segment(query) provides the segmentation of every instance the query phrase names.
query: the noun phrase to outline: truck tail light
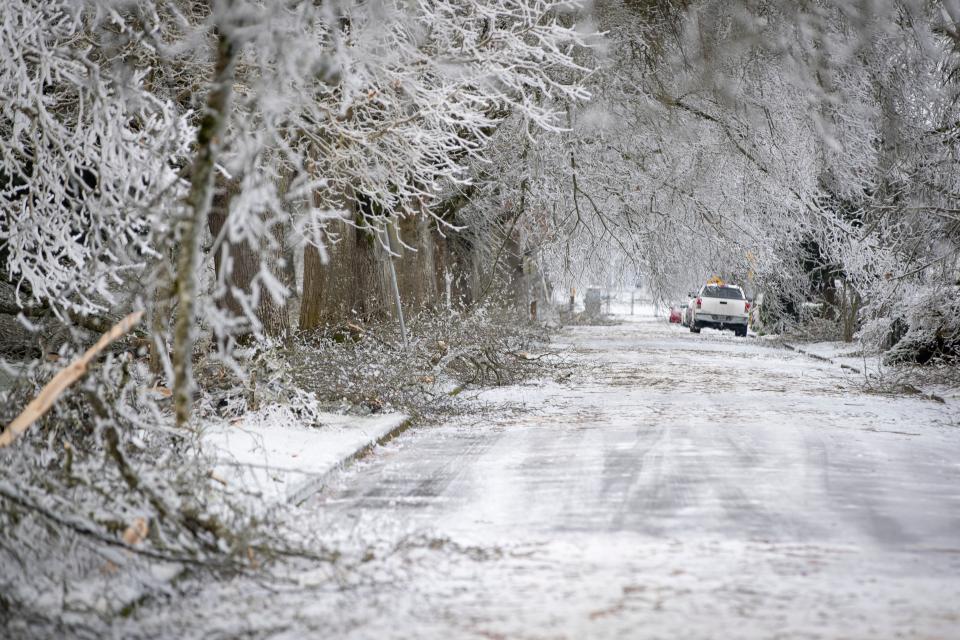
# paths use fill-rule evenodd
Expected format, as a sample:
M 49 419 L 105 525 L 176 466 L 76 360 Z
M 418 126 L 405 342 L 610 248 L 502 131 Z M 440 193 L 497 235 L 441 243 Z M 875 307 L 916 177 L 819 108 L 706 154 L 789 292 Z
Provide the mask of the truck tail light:
M 697 297 L 696 302 L 696 306 L 699 310 L 701 307 L 702 301 L 700 297 Z
M 750 309 L 750 304 L 748 300 L 745 304 L 745 311 L 749 311 Z

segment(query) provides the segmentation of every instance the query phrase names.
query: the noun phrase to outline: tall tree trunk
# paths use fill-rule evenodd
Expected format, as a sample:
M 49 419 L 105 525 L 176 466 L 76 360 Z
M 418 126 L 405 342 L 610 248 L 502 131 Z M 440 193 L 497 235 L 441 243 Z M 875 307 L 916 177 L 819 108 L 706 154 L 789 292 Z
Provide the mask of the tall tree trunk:
M 430 226 L 430 221 L 426 214 L 404 217 L 390 225 L 391 249 L 397 256 L 394 261 L 404 307 L 411 315 L 436 303 L 444 285 L 439 285 L 435 275 L 437 267 L 435 245 Z
M 365 319 L 384 311 L 387 292 L 378 271 L 378 263 L 375 253 L 376 239 L 346 223 L 337 223 L 336 228 L 339 238 L 337 242 L 328 246 L 328 264 L 322 262 L 320 253 L 315 247 L 309 246 L 304 250 L 303 289 L 298 327 L 302 330 L 311 330 L 349 320 L 356 316 Z
M 323 275 L 324 264 L 319 250 L 315 246 L 309 245 L 304 248 L 303 269 L 303 291 L 300 309 L 300 314 L 298 326 L 300 330 L 310 330 L 315 329 L 322 325 L 323 319 Z
M 178 306 L 173 339 L 173 369 L 174 377 L 173 400 L 176 424 L 185 427 L 190 419 L 193 385 L 192 355 L 196 334 L 196 296 L 201 247 L 201 238 L 212 200 L 214 170 L 221 136 L 225 130 L 231 102 L 237 51 L 237 47 L 230 37 L 221 32 L 218 36 L 217 56 L 211 90 L 207 98 L 205 112 L 198 131 L 196 155 L 191 170 L 191 185 L 187 199 L 188 211 L 178 225 L 179 251 L 177 262 L 176 281 Z
M 288 223 L 275 225 L 273 231 L 276 242 L 275 249 L 269 256 L 275 277 L 286 287 L 289 293 L 284 304 L 278 304 L 270 298 L 268 302 L 269 306 L 261 309 L 261 321 L 268 336 L 285 339 L 290 336 L 294 325 L 291 315 L 291 305 L 298 297 L 296 289 L 296 264 L 295 249 L 290 236 L 291 229 Z
M 274 276 L 289 289 L 293 289 L 295 284 L 285 268 L 285 261 L 290 259 L 285 225 L 274 225 L 273 234 L 276 245 L 268 250 L 267 246 L 252 247 L 247 241 L 232 242 L 227 237 L 214 255 L 214 262 L 218 283 L 223 282 L 227 289 L 219 294 L 217 304 L 236 317 L 243 317 L 245 313 L 244 307 L 237 298 L 235 292 L 248 296 L 252 294 L 252 283 L 263 267 L 270 269 Z M 290 324 L 285 303 L 278 304 L 267 292 L 261 291 L 256 308 L 257 320 L 261 325 L 263 333 L 269 336 L 284 338 L 289 334 Z M 208 224 L 211 235 L 218 237 L 229 218 L 231 200 L 238 192 L 239 180 L 232 180 L 221 184 L 214 196 L 208 218 Z M 229 256 L 230 270 L 225 274 L 224 256 Z

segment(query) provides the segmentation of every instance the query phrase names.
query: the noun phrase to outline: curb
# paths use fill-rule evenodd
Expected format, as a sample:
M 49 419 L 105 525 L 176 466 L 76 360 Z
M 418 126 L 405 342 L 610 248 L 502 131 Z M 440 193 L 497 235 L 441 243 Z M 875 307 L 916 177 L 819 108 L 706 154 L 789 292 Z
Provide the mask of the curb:
M 385 444 L 398 436 L 411 427 L 414 422 L 412 418 L 407 418 L 388 432 L 371 441 L 366 442 L 334 464 L 327 470 L 301 485 L 292 493 L 285 498 L 287 503 L 296 506 L 301 506 L 304 502 L 324 488 L 332 476 L 346 468 L 353 463 L 369 454 L 378 446 Z
M 286 502 L 295 506 L 299 506 L 326 486 L 333 475 L 344 470 L 354 463 L 369 455 L 379 446 L 384 445 L 398 437 L 414 425 L 415 420 L 408 417 L 395 427 L 386 433 L 358 447 L 351 453 L 345 456 L 326 471 L 301 485 L 291 494 L 286 497 Z M 453 397 L 460 393 L 466 388 L 466 384 L 459 384 L 446 394 Z
M 863 375 L 863 372 L 858 368 L 842 363 L 837 363 L 832 359 L 809 352 L 785 342 L 780 343 L 787 349 L 804 355 L 813 359 L 839 366 L 843 370 L 847 370 L 859 375 Z M 928 400 L 944 404 L 946 404 L 946 400 L 942 397 L 933 393 L 926 393 L 914 386 L 909 384 L 902 384 L 903 390 L 912 395 L 916 395 Z
M 807 356 L 816 360 L 832 364 L 836 364 L 832 359 L 809 352 L 785 342 L 780 343 L 787 349 Z M 846 369 L 852 371 L 857 374 L 862 374 L 861 369 L 844 364 L 839 365 L 842 369 Z

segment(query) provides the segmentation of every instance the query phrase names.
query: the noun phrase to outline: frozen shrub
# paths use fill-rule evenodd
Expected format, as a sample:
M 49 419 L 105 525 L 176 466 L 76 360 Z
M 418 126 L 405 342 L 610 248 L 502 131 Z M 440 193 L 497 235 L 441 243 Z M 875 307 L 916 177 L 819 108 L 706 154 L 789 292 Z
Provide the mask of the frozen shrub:
M 887 364 L 907 363 L 924 364 L 935 362 L 957 362 L 960 358 L 960 286 L 933 289 L 921 297 L 910 307 L 906 320 L 908 328 L 903 336 L 893 346 L 884 358 Z

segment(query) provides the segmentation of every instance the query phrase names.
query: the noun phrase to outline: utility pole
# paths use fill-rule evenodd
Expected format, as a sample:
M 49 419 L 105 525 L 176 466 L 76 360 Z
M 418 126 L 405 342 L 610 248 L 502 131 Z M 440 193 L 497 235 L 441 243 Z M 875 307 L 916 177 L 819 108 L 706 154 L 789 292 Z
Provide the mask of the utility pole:
M 401 301 L 394 261 L 394 254 L 391 248 L 391 245 L 388 228 L 386 225 L 382 231 L 384 244 L 384 249 L 387 255 L 388 265 L 395 306 L 400 326 L 402 339 L 405 351 L 409 352 L 409 343 Z

